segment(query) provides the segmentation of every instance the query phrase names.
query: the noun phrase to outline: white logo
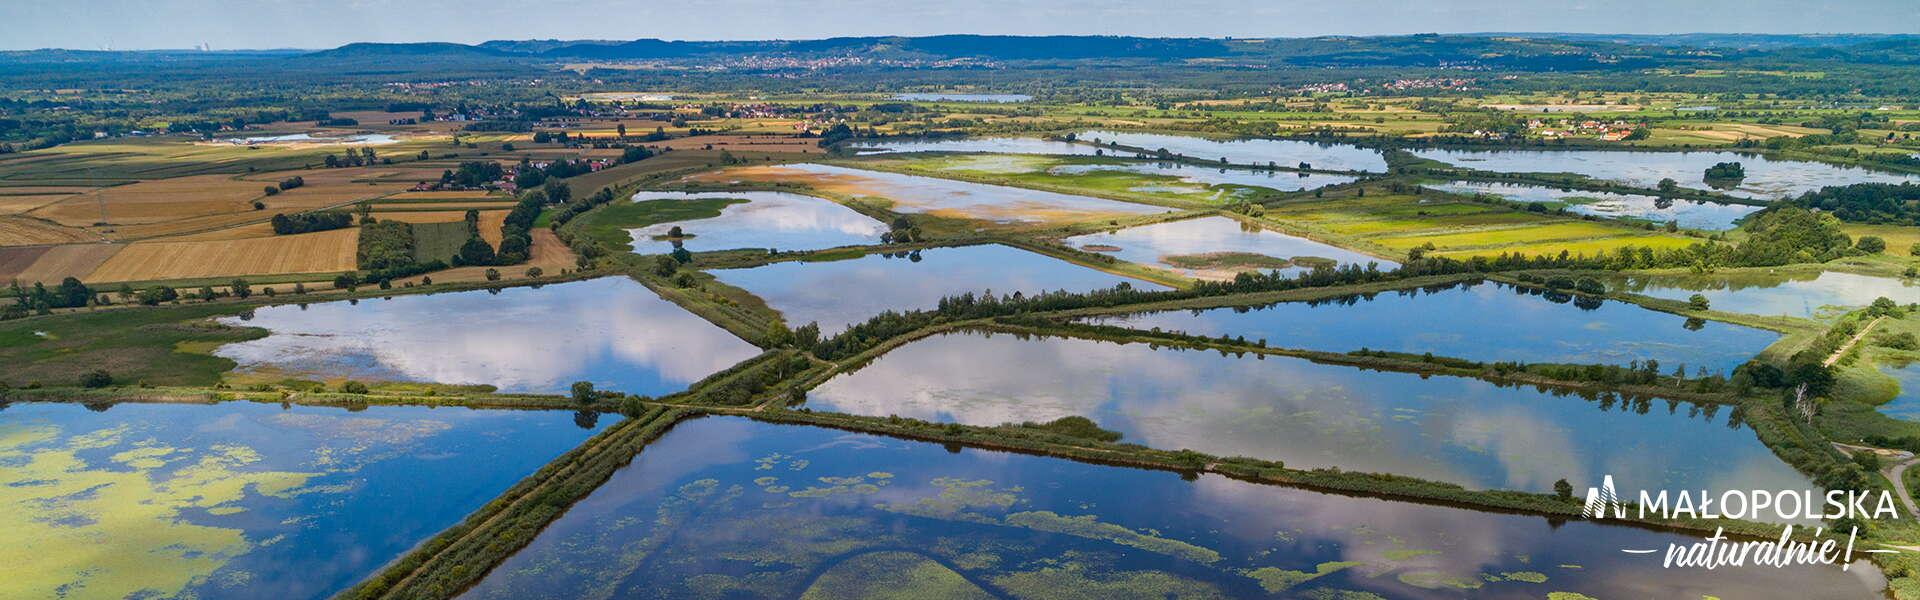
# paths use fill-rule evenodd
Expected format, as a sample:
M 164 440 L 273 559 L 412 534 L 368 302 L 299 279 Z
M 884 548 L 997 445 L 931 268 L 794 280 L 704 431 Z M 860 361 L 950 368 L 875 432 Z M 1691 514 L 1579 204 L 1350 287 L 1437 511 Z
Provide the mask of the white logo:
M 1848 518 L 1857 520 L 1900 517 L 1890 493 L 1832 490 L 1820 495 L 1810 490 L 1730 490 L 1715 497 L 1704 490 L 1696 492 L 1640 491 L 1638 504 L 1629 505 L 1622 502 L 1611 475 L 1604 475 L 1600 486 L 1587 489 L 1582 515 L 1593 520 L 1638 518 L 1643 520 L 1714 519 L 1771 519 L 1788 522 Z M 1795 540 L 1793 525 L 1785 525 L 1777 541 L 1729 540 L 1721 526 L 1700 542 L 1690 544 L 1670 543 L 1664 552 L 1663 567 L 1697 567 L 1711 570 L 1723 566 L 1761 565 L 1779 567 L 1806 564 L 1841 564 L 1844 571 L 1850 567 L 1859 529 L 1849 526 L 1844 542 L 1826 534 L 1825 527 L 1816 527 L 1810 538 Z M 1622 549 L 1630 554 L 1655 554 L 1660 549 Z M 1866 553 L 1897 553 L 1887 549 L 1866 549 Z

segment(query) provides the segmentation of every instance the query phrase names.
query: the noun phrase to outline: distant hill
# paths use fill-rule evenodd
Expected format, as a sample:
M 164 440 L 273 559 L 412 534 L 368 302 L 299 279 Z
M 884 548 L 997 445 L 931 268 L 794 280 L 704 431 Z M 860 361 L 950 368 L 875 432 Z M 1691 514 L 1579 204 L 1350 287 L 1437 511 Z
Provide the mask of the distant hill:
M 1841 47 L 1883 41 L 1918 37 L 1910 34 L 1775 34 L 1699 33 L 1651 35 L 1645 34 L 1531 33 L 1488 33 L 1475 35 L 1580 41 L 1605 42 L 1620 44 L 1670 46 L 1716 49 L 1744 49 L 1765 50 L 1787 48 Z
M 332 49 L 319 51 L 304 55 L 309 58 L 366 58 L 404 56 L 448 57 L 503 57 L 511 54 L 493 48 L 446 42 L 386 43 L 362 42 L 349 44 Z

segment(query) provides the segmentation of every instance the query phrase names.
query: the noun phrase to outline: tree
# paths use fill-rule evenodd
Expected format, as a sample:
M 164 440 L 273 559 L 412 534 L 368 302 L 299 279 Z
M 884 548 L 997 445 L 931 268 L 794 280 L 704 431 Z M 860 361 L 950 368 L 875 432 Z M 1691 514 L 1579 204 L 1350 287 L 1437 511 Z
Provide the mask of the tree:
M 344 393 L 355 394 L 365 394 L 369 393 L 369 389 L 365 384 L 355 381 L 349 380 L 344 382 L 339 386 L 339 390 Z
M 1856 248 L 1864 252 L 1871 254 L 1875 254 L 1883 252 L 1886 248 L 1886 243 L 1883 238 L 1876 236 L 1862 236 L 1856 242 Z
M 80 379 L 80 386 L 87 388 L 103 388 L 113 384 L 113 378 L 108 371 L 101 369 L 95 369 L 84 374 Z
M 1689 297 L 1688 303 L 1691 309 L 1696 310 L 1709 310 L 1710 304 L 1708 298 L 1701 294 L 1694 294 Z
M 792 334 L 794 346 L 803 350 L 810 351 L 820 342 L 820 328 L 817 322 L 809 322 L 809 323 L 793 330 Z
M 1565 479 L 1563 478 L 1556 481 L 1553 485 L 1556 497 L 1562 500 L 1572 500 L 1573 486 Z
M 497 257 L 492 246 L 477 235 L 472 235 L 464 242 L 456 255 L 456 263 L 467 265 L 489 265 L 497 263 Z
M 765 340 L 767 345 L 773 347 L 785 346 L 791 344 L 794 339 L 794 333 L 780 323 L 776 322 L 770 324 L 765 335 Z
M 1678 190 L 1678 185 L 1677 181 L 1671 178 L 1662 178 L 1657 185 L 1657 189 L 1664 194 L 1671 194 Z
M 619 123 L 616 127 L 617 136 L 622 139 L 626 138 L 627 133 L 627 129 L 624 123 Z
M 593 383 L 586 381 L 576 381 L 570 385 L 570 394 L 572 399 L 579 404 L 589 404 L 599 399 L 600 395 L 596 390 Z
M 531 278 L 538 278 L 543 276 L 544 272 L 542 268 L 536 266 L 528 268 L 525 273 L 526 277 Z
M 1704 179 L 1731 180 L 1736 180 L 1745 178 L 1744 166 L 1739 162 L 1721 162 L 1708 167 L 1704 172 Z
M 243 299 L 250 297 L 252 292 L 248 283 L 243 279 L 234 279 L 229 286 L 229 291 L 233 296 Z
M 680 262 L 673 257 L 664 255 L 659 255 L 654 257 L 654 263 L 651 270 L 654 275 L 664 278 L 673 275 L 678 268 Z
M 496 269 L 490 268 L 483 272 L 487 281 L 499 281 L 501 277 L 500 272 Z

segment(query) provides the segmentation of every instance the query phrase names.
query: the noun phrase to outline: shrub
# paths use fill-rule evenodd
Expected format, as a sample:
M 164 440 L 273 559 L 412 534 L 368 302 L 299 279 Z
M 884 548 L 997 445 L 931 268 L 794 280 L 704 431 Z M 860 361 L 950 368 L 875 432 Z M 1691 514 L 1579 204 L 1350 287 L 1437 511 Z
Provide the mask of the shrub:
M 109 372 L 101 369 L 97 369 L 85 373 L 80 379 L 80 386 L 87 388 L 103 388 L 113 384 L 113 378 Z
M 341 392 L 353 394 L 365 394 L 369 392 L 369 388 L 364 384 L 356 381 L 349 380 L 342 383 L 339 388 Z

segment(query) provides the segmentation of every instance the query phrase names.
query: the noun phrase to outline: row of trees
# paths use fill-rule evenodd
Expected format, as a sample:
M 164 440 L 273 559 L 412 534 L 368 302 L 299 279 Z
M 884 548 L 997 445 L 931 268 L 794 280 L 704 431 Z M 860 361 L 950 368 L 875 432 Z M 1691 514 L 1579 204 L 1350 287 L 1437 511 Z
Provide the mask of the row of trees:
M 343 157 L 330 153 L 325 156 L 323 160 L 324 165 L 328 168 L 357 167 L 379 164 L 380 159 L 372 148 L 358 148 L 350 147 L 345 150 L 345 156 Z M 391 163 L 391 159 L 386 159 L 387 164 Z
M 282 214 L 275 214 L 270 221 L 275 234 L 286 235 L 344 228 L 352 225 L 352 215 L 344 211 L 318 211 L 314 212 L 298 213 L 292 215 Z

